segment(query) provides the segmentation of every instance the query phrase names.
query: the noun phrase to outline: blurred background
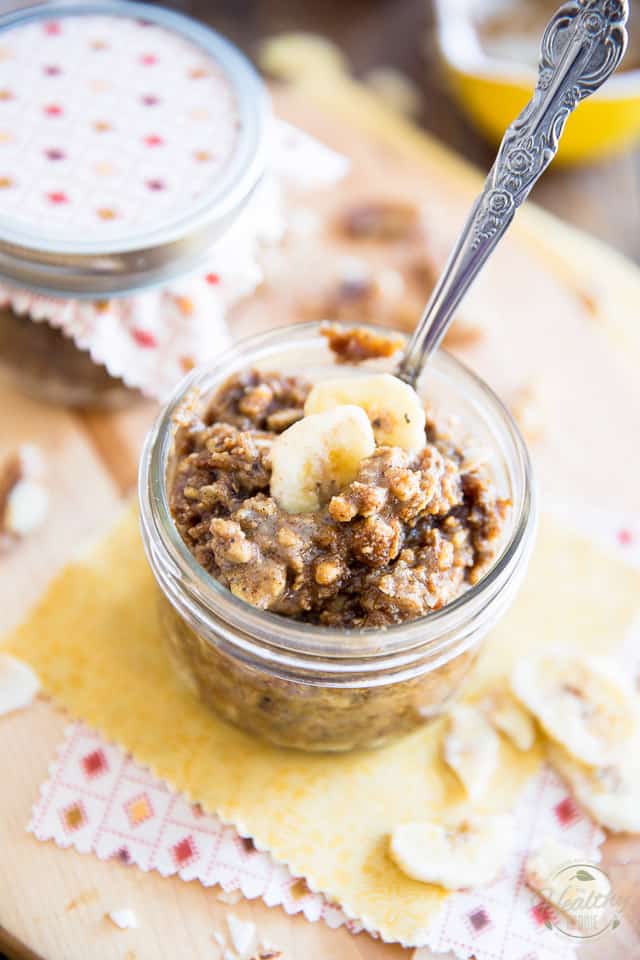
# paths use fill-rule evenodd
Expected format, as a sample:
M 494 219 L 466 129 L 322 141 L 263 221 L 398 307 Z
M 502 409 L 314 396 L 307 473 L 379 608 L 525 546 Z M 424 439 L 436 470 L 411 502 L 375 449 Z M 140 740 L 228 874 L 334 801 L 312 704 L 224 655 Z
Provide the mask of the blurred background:
M 211 24 L 255 59 L 262 39 L 284 32 L 311 32 L 328 38 L 341 49 L 355 75 L 394 95 L 394 86 L 411 107 L 418 123 L 484 170 L 491 164 L 495 151 L 452 94 L 441 55 L 435 3 L 430 0 L 206 0 L 173 0 L 164 4 Z M 617 248 L 635 261 L 640 263 L 640 151 L 636 143 L 614 156 L 593 160 L 580 156 L 580 167 L 552 167 L 532 195 L 538 203 Z M 535 60 L 541 27 L 559 4 L 558 0 L 514 0 L 480 0 L 467 4 L 458 0 L 439 0 L 441 18 L 457 17 L 461 8 L 470 7 L 475 18 L 489 21 L 487 44 L 501 59 L 512 59 L 516 76 L 522 75 L 523 91 L 533 78 L 531 60 Z M 630 26 L 632 42 L 626 58 L 622 113 L 611 121 L 618 130 L 628 119 L 640 129 L 640 71 L 628 72 L 636 63 L 634 15 L 639 4 L 632 0 Z M 489 88 L 479 109 L 490 111 L 484 121 L 495 125 L 502 122 L 497 102 L 509 113 L 509 92 Z M 502 21 L 508 24 L 509 33 L 501 35 Z M 603 136 L 593 123 L 593 138 Z
M 415 121 L 483 170 L 489 168 L 495 154 L 493 141 L 525 102 L 534 80 L 539 40 L 545 23 L 560 4 L 560 0 L 166 0 L 159 4 L 154 5 L 174 8 L 210 25 L 228 37 L 256 62 L 263 40 L 284 33 L 304 31 L 327 39 L 341 51 L 354 75 L 403 103 Z M 581 137 L 570 159 L 579 161 L 578 167 L 555 163 L 532 193 L 537 203 L 601 239 L 640 264 L 640 0 L 630 0 L 629 47 L 621 71 L 607 86 L 606 100 L 615 102 L 615 110 L 598 114 L 593 99 L 580 108 Z M 0 13 L 32 5 L 36 0 L 0 0 Z M 479 40 L 478 49 L 470 52 L 467 18 Z

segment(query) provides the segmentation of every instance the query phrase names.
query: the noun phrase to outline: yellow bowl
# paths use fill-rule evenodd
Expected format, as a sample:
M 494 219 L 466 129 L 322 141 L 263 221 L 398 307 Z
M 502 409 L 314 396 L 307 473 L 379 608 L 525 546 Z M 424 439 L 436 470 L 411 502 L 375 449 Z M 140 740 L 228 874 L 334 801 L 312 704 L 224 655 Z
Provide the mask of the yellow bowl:
M 490 57 L 482 48 L 474 26 L 473 13 L 478 4 L 470 0 L 435 0 L 438 44 L 451 88 L 462 106 L 481 131 L 496 143 L 500 141 L 506 128 L 530 99 L 536 80 L 536 72 L 528 65 Z M 558 162 L 571 163 L 584 162 L 618 152 L 634 143 L 640 136 L 640 69 L 615 74 L 600 91 L 582 103 L 568 120 L 558 154 Z

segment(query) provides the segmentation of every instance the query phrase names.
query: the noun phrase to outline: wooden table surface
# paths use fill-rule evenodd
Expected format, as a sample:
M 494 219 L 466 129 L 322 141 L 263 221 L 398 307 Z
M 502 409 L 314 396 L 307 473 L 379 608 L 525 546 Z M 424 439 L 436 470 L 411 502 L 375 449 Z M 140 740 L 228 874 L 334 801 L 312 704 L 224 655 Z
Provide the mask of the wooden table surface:
M 255 56 L 262 39 L 282 32 L 309 31 L 328 37 L 344 52 L 358 77 L 379 66 L 393 66 L 408 76 L 424 94 L 418 121 L 427 130 L 481 169 L 488 169 L 496 152 L 472 126 L 449 93 L 439 64 L 434 35 L 430 0 L 260 0 L 226 0 L 213 4 L 208 0 L 166 0 L 165 4 L 208 23 L 228 36 L 251 56 Z M 532 195 L 536 202 L 571 223 L 593 234 L 640 263 L 640 146 L 615 158 L 584 167 L 548 171 Z
M 633 319 L 640 293 L 640 277 L 625 265 L 541 217 L 535 210 L 527 210 L 480 288 L 480 304 L 489 322 L 486 341 L 471 359 L 506 398 L 522 377 L 542 370 L 550 391 L 562 393 L 549 427 L 549 439 L 536 456 L 539 472 L 572 490 L 579 483 L 581 495 L 609 506 L 640 507 L 638 451 L 631 449 L 613 487 L 602 484 L 601 466 L 613 460 L 618 444 L 606 433 L 612 409 L 621 423 L 634 415 L 633 384 L 638 382 Z M 226 909 L 209 889 L 174 878 L 167 879 L 38 842 L 23 829 L 67 719 L 41 701 L 31 709 L 0 720 L 0 915 L 0 946 L 17 958 L 48 960 L 205 960 L 217 957 L 212 932 L 223 927 Z M 40 445 L 46 454 L 53 503 L 46 527 L 3 559 L 0 604 L 0 629 L 19 618 L 79 543 L 105 528 L 134 484 L 139 443 L 154 409 L 146 404 L 121 414 L 78 414 L 43 407 L 3 388 L 0 392 L 0 453 L 25 439 Z M 340 203 L 364 182 L 368 191 L 385 191 L 398 170 L 403 189 L 421 191 L 430 198 L 429 211 L 449 239 L 479 183 L 473 174 L 405 127 L 377 113 L 375 105 L 346 80 L 323 77 L 314 94 L 310 89 L 278 100 L 283 113 L 352 156 L 358 175 L 326 201 Z M 254 919 L 262 933 L 283 949 L 286 960 L 398 960 L 409 955 L 400 948 L 324 927 L 251 902 L 233 910 Z M 536 294 L 550 309 L 540 317 L 539 340 L 504 361 L 499 349 L 511 328 L 523 277 L 534 277 Z M 237 334 L 291 320 L 296 310 L 274 283 L 236 313 L 234 323 Z M 638 846 L 626 839 L 608 842 L 606 853 L 614 883 L 630 896 L 629 920 L 640 921 Z M 640 960 L 640 931 L 626 922 L 607 942 L 584 951 L 584 960 Z M 120 934 L 103 918 L 107 910 L 132 906 L 142 922 L 139 930 Z M 602 263 L 616 283 L 606 300 L 591 302 L 592 288 L 584 283 Z M 567 358 L 581 366 L 582 388 L 565 390 Z M 525 328 L 536 315 L 534 302 L 525 303 L 518 318 Z M 545 339 L 555 335 L 557 363 L 546 363 Z M 588 387 L 605 377 L 609 410 L 599 394 Z M 593 462 L 593 431 L 598 435 L 603 455 Z M 334 95 L 340 98 L 340 116 L 331 109 Z M 307 283 L 303 270 L 288 271 Z M 577 336 L 582 338 L 582 353 L 576 354 Z M 564 456 L 571 435 L 571 456 Z

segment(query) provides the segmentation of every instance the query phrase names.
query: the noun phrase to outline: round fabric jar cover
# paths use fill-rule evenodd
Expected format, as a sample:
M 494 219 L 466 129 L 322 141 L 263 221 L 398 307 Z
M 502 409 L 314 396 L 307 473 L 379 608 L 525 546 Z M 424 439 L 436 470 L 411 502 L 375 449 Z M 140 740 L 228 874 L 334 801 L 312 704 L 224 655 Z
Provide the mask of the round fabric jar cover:
M 141 4 L 115 2 L 21 11 L 0 22 L 0 220 L 0 304 L 61 329 L 114 375 L 152 395 L 163 396 L 210 342 L 218 352 L 228 339 L 224 318 L 230 306 L 260 283 L 259 245 L 277 240 L 284 229 L 279 170 L 304 169 L 307 181 L 331 182 L 345 171 L 341 158 L 285 125 L 271 121 L 261 81 L 241 55 L 219 35 L 178 14 Z

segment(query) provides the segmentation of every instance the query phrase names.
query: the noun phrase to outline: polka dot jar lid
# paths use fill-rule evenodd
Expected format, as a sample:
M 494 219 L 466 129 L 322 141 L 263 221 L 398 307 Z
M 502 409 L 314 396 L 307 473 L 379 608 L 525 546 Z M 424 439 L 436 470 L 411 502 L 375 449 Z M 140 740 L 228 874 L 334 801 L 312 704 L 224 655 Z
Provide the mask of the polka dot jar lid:
M 221 36 L 180 14 L 128 1 L 38 7 L 0 19 L 0 275 L 24 286 L 50 292 L 92 296 L 127 292 L 188 270 L 202 259 L 243 205 L 265 169 L 268 102 L 262 82 L 246 59 Z

